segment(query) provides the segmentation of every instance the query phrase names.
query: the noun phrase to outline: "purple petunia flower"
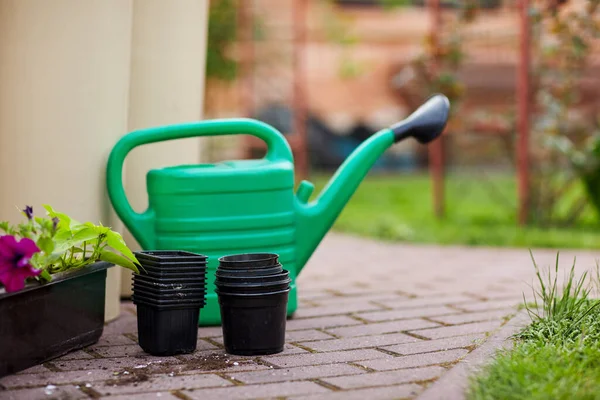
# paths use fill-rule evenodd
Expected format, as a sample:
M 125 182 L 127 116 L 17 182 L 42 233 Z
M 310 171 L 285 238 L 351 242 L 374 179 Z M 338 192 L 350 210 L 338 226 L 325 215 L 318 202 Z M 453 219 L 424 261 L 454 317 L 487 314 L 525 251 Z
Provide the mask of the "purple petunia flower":
M 26 209 L 22 210 L 25 214 L 29 220 L 32 220 L 33 216 L 33 208 L 30 206 L 25 206 L 25 208 Z
M 26 238 L 17 241 L 15 237 L 10 235 L 0 236 L 0 281 L 5 287 L 7 292 L 12 292 L 20 290 L 24 287 L 26 277 L 39 275 L 42 272 L 33 268 L 30 263 L 31 257 L 40 250 L 33 240 Z

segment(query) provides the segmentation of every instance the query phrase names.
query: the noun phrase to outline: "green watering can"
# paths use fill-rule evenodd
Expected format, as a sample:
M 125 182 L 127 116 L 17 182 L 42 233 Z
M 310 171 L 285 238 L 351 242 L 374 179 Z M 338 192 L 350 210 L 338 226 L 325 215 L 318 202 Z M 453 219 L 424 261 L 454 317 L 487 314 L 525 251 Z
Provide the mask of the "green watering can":
M 405 120 L 376 133 L 358 147 L 341 166 L 317 198 L 308 202 L 315 185 L 303 180 L 294 194 L 294 169 L 292 152 L 283 135 L 271 126 L 252 119 L 211 120 L 178 124 L 134 131 L 122 137 L 111 151 L 107 166 L 107 186 L 110 199 L 116 212 L 144 250 L 180 250 L 200 253 L 209 256 L 207 278 L 207 303 L 201 313 L 199 325 L 220 325 L 220 312 L 214 282 L 214 276 L 220 256 L 244 253 L 268 252 L 277 253 L 285 269 L 289 270 L 292 284 L 288 305 L 288 315 L 292 315 L 297 308 L 296 278 L 359 184 L 382 153 L 396 142 L 412 136 L 424 145 L 441 135 L 447 121 L 449 112 L 449 101 L 444 95 L 435 95 Z M 250 134 L 264 140 L 269 148 L 263 159 L 226 161 L 215 164 L 183 165 L 152 170 L 147 173 L 147 187 L 149 195 L 149 208 L 141 214 L 132 209 L 126 197 L 122 180 L 122 168 L 127 155 L 135 146 L 174 139 L 233 134 Z

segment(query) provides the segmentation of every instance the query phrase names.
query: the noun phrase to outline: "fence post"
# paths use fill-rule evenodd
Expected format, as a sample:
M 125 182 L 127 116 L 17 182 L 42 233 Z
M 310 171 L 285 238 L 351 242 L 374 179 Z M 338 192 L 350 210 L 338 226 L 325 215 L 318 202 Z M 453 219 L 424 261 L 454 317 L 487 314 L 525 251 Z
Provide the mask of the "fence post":
M 518 187 L 517 189 L 519 202 L 518 217 L 518 223 L 522 225 L 526 224 L 529 216 L 530 195 L 529 176 L 529 157 L 528 140 L 530 124 L 529 118 L 530 112 L 530 39 L 529 0 L 520 0 L 519 15 L 520 41 L 520 50 L 516 91 L 517 97 L 518 138 L 516 152 Z

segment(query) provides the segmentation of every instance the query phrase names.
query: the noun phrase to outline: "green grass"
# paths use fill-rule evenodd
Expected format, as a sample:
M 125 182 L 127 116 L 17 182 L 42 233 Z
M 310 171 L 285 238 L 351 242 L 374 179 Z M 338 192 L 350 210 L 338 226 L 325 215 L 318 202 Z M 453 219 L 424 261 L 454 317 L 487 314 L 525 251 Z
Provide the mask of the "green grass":
M 574 279 L 574 267 L 562 289 L 558 289 L 557 280 L 558 266 L 555 270 L 555 276 L 544 279 L 536 266 L 540 289 L 535 295 L 535 304 L 526 306 L 532 318 L 533 322 L 515 337 L 516 341 L 514 348 L 499 353 L 491 364 L 485 367 L 480 374 L 471 378 L 467 398 L 471 400 L 484 400 L 501 399 L 505 400 L 568 399 L 579 400 L 600 399 L 600 301 L 590 298 L 590 285 L 583 287 L 588 274 L 583 275 L 578 281 Z M 594 284 L 598 289 L 598 268 Z
M 371 174 L 362 183 L 336 222 L 333 230 L 386 240 L 421 243 L 563 248 L 596 248 L 600 242 L 600 227 L 594 214 L 589 209 L 575 226 L 561 228 L 519 227 L 516 222 L 516 193 L 514 176 L 496 174 L 484 179 L 481 175 L 453 175 L 448 177 L 446 187 L 446 219 L 440 220 L 436 219 L 433 212 L 430 178 L 426 175 L 400 174 L 383 176 Z M 328 178 L 321 175 L 315 181 L 317 192 L 326 184 Z

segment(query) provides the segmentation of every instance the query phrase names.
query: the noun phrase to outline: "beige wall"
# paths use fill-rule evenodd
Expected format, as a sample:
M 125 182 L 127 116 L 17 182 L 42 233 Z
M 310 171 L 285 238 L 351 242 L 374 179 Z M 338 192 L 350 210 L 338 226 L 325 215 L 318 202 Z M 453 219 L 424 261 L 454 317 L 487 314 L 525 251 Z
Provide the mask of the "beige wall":
M 207 16 L 208 0 L 181 0 L 169 2 L 162 0 L 135 0 L 135 10 L 133 22 L 129 120 L 128 127 L 129 131 L 148 127 L 201 119 L 203 111 Z M 131 205 L 136 211 L 143 212 L 148 204 L 146 189 L 146 174 L 150 169 L 187 163 L 197 163 L 200 159 L 200 139 L 186 139 L 142 146 L 133 150 L 127 160 L 125 183 Z M 124 277 L 122 287 L 123 294 L 128 295 L 131 291 L 131 272 L 123 271 Z M 135 239 L 127 232 L 124 237 L 133 249 L 140 249 Z
M 0 185 L 3 189 L 0 198 L 0 216 L 14 220 L 21 218 L 14 207 L 32 204 L 38 213 L 42 212 L 40 205 L 45 202 L 78 218 L 96 221 L 106 219 L 104 172 L 105 160 L 114 142 L 127 128 L 128 93 L 130 49 L 130 32 L 132 5 L 129 0 L 108 0 L 83 2 L 75 0 L 56 0 L 49 3 L 42 0 L 1 0 L 0 5 Z
M 175 1 L 139 0 L 0 0 L 0 188 L 0 218 L 15 221 L 21 218 L 14 206 L 33 205 L 36 212 L 41 213 L 41 203 L 47 203 L 79 219 L 110 224 L 117 229 L 122 228 L 114 216 L 106 195 L 104 173 L 107 156 L 117 139 L 131 129 L 201 118 L 206 34 L 207 0 L 179 0 Z M 126 183 L 135 208 L 142 207 L 145 194 L 142 175 L 148 168 L 166 163 L 199 161 L 199 146 L 182 143 L 138 150 L 127 164 Z M 112 318 L 118 314 L 118 292 L 120 288 L 120 271 L 114 267 L 110 272 L 107 317 Z

